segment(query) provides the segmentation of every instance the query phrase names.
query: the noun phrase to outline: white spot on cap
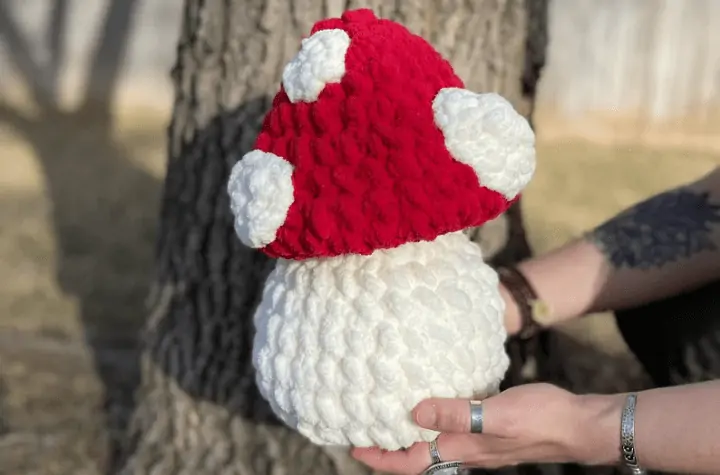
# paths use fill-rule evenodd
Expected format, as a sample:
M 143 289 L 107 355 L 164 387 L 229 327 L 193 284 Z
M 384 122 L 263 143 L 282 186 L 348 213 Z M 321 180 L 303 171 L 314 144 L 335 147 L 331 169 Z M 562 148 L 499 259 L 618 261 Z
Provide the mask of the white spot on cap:
M 274 154 L 253 149 L 234 165 L 228 183 L 231 209 L 235 218 L 234 227 L 237 235 L 244 244 L 252 248 L 261 248 L 274 241 L 278 230 L 284 223 L 289 209 L 294 200 L 294 191 L 292 181 L 293 166 L 286 160 Z
M 536 165 L 535 148 L 535 136 L 528 122 L 517 112 L 507 100 L 495 93 L 478 94 L 461 88 L 443 88 L 437 95 L 432 104 L 435 122 L 443 133 L 446 147 L 454 159 L 472 167 L 478 178 L 480 185 L 504 195 L 509 200 L 517 196 L 528 184 L 534 173 Z
M 284 88 L 291 102 L 311 102 L 316 101 L 326 84 L 339 83 L 345 74 L 345 57 L 350 44 L 350 38 L 345 31 L 338 29 L 320 30 L 308 38 L 302 40 L 301 50 L 284 68 L 282 79 Z

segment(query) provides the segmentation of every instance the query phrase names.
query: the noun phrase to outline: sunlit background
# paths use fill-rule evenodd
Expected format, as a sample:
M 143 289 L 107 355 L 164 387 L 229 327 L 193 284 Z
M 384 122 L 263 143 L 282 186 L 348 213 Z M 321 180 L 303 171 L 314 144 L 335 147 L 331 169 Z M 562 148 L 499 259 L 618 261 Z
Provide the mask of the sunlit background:
M 121 399 L 130 396 L 138 368 L 133 366 L 134 334 L 145 315 L 143 304 L 152 275 L 155 226 L 165 164 L 165 139 L 174 97 L 170 78 L 183 8 L 181 0 L 0 0 L 0 305 L 0 474 L 25 475 L 20 469 L 27 460 L 40 457 L 48 462 L 45 473 L 65 473 L 60 465 L 72 459 L 77 474 L 93 472 L 98 440 L 106 437 L 101 406 L 105 389 L 96 375 L 103 370 L 116 380 Z M 540 169 L 525 196 L 525 213 L 534 250 L 539 253 L 558 245 L 631 204 L 655 192 L 700 176 L 720 163 L 720 2 L 713 0 L 555 0 L 551 2 L 549 47 L 535 115 Z M 608 317 L 600 315 L 568 328 L 568 333 L 611 354 L 626 351 Z M 94 361 L 83 342 L 95 333 L 102 334 L 106 361 Z M 76 438 L 71 445 L 61 442 L 64 437 Z

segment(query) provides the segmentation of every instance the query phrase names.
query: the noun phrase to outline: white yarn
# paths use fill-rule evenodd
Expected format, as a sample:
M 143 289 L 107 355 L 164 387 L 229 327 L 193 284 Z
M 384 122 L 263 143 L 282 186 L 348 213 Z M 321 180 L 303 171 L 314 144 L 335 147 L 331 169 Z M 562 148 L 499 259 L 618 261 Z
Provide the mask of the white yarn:
M 341 82 L 346 70 L 345 57 L 351 41 L 347 33 L 340 29 L 329 29 L 319 31 L 308 38 L 302 40 L 301 50 L 284 68 L 282 78 L 284 89 L 292 103 L 316 101 L 326 84 Z
M 443 88 L 436 96 L 432 105 L 436 124 L 443 132 L 446 147 L 455 159 L 472 167 L 478 178 L 480 185 L 502 194 L 508 199 L 513 199 L 530 181 L 536 168 L 535 139 L 534 133 L 527 120 L 518 113 L 506 99 L 495 93 L 478 94 L 461 88 Z
M 274 241 L 278 230 L 284 223 L 290 207 L 294 200 L 294 189 L 292 181 L 293 166 L 286 160 L 272 153 L 256 150 L 252 150 L 233 166 L 228 183 L 231 210 L 235 218 L 234 227 L 237 235 L 244 244 L 253 248 L 260 248 Z
M 503 324 L 504 304 L 499 294 L 497 274 L 483 260 L 479 247 L 460 232 L 441 236 L 431 242 L 410 243 L 391 250 L 379 250 L 368 256 L 353 255 L 298 261 L 280 259 L 266 283 L 262 299 L 254 318 L 256 329 L 253 352 L 258 387 L 276 414 L 287 424 L 319 445 L 378 446 L 389 451 L 407 447 L 418 441 L 431 441 L 437 434 L 414 425 L 409 412 L 420 401 L 429 397 L 481 397 L 497 392 L 509 364 L 504 348 L 506 334 Z

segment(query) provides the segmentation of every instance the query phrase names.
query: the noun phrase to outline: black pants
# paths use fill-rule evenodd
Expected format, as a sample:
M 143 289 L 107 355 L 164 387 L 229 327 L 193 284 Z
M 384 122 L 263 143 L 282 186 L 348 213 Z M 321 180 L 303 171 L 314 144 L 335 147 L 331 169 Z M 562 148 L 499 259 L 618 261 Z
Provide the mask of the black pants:
M 692 292 L 670 298 L 644 306 L 616 313 L 616 320 L 620 331 L 625 341 L 652 379 L 655 386 L 666 386 L 720 379 L 720 280 Z

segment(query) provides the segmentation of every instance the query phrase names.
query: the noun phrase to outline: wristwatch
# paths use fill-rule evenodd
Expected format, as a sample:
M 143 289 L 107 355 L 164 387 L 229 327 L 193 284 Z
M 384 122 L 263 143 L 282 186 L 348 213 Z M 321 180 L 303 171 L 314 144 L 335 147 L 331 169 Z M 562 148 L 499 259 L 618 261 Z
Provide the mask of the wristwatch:
M 528 339 L 535 335 L 544 327 L 549 326 L 551 314 L 550 306 L 544 301 L 539 298 L 535 290 L 521 271 L 512 265 L 507 267 L 501 267 L 496 270 L 499 276 L 500 281 L 510 294 L 517 305 L 520 313 L 521 321 L 521 328 L 517 336 L 523 339 Z

